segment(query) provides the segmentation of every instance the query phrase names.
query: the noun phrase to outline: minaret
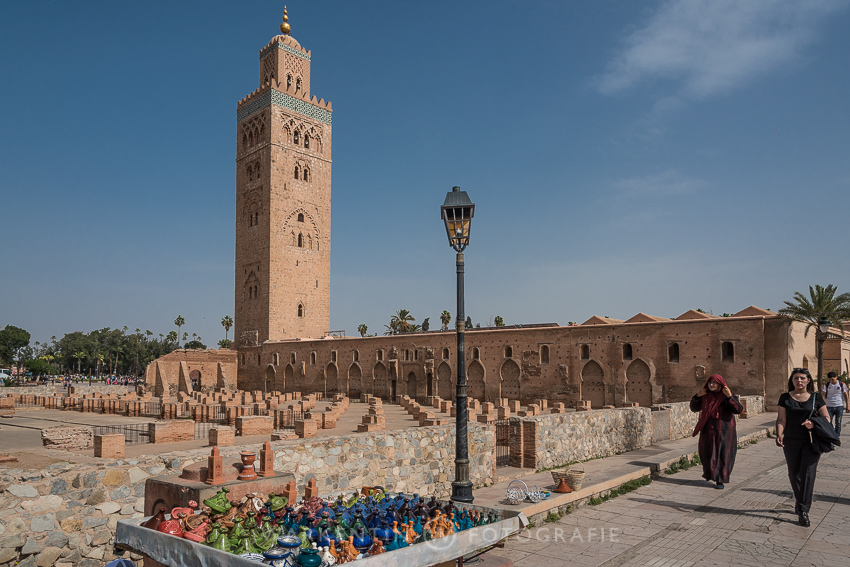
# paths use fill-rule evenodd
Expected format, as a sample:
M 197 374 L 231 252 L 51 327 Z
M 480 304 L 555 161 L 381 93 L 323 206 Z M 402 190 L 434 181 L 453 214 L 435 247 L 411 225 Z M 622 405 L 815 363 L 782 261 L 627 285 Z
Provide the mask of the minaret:
M 243 352 L 268 340 L 321 337 L 329 332 L 329 309 L 332 105 L 310 95 L 311 55 L 292 36 L 285 7 L 280 32 L 259 53 L 259 88 L 241 100 L 237 107 L 235 282 L 235 346 Z M 240 368 L 261 364 L 258 356 L 240 356 Z

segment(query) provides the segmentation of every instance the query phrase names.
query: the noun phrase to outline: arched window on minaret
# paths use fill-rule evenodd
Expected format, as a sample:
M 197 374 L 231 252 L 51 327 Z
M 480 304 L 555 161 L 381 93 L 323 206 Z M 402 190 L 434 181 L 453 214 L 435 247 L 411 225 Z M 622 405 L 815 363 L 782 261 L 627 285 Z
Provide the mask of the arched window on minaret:
M 296 81 L 296 91 L 300 90 L 302 85 L 302 82 L 300 76 Z
M 300 233 L 299 232 L 297 239 L 297 246 L 300 248 L 304 247 L 303 246 L 303 235 Z
M 253 147 L 254 143 L 254 140 L 253 131 L 249 131 L 248 136 L 248 145 L 249 147 Z
M 308 149 L 310 148 L 310 136 L 306 134 L 305 133 L 304 142 L 304 146 L 307 150 Z
M 299 213 L 297 216 L 297 221 L 300 222 L 304 222 L 304 215 L 303 213 Z
M 288 74 L 286 80 L 286 88 L 289 89 L 292 85 L 292 75 L 290 74 Z
M 300 303 L 299 302 L 297 309 L 297 316 L 299 317 L 303 317 L 304 311 L 303 305 Z
M 261 124 L 260 126 L 258 139 L 257 140 L 258 143 L 264 138 L 265 134 L 265 128 L 264 124 Z
M 247 172 L 248 180 L 251 181 L 253 180 L 253 168 L 249 165 L 247 168 Z
M 308 233 L 308 248 L 312 250 L 313 246 L 313 243 L 312 238 Z
M 296 165 L 294 169 L 294 178 L 297 180 L 301 179 L 300 178 L 300 169 L 298 165 Z
M 308 169 L 306 166 L 303 171 L 303 180 L 306 181 L 304 182 L 309 181 Z
M 261 163 L 258 161 L 255 165 L 255 171 L 257 180 L 261 179 L 260 178 L 261 167 Z
M 296 129 L 294 132 L 293 138 L 293 142 L 296 146 L 297 145 L 300 143 L 300 134 L 299 130 Z

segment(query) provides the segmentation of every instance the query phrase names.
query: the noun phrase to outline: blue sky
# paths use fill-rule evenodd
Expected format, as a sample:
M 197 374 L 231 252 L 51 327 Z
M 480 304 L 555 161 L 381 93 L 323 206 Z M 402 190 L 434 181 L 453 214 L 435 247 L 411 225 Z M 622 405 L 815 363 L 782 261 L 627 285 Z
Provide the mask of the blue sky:
M 288 2 L 292 35 L 312 53 L 312 93 L 334 103 L 331 328 L 353 334 L 360 323 L 381 334 L 391 314 L 402 307 L 437 326 L 441 310 L 455 311 L 455 266 L 438 210 L 451 186 L 460 185 L 477 205 L 470 246 L 466 254 L 466 307 L 475 324 L 500 314 L 508 324 L 581 321 L 595 314 L 625 319 L 641 311 L 670 318 L 697 306 L 721 315 L 753 304 L 776 310 L 797 291 L 817 282 L 850 291 L 846 230 L 850 196 L 850 1 L 512 2 L 474 0 L 462 2 Z M 76 330 L 126 326 L 167 334 L 177 313 L 211 346 L 224 335 L 219 320 L 233 311 L 235 103 L 258 86 L 258 51 L 277 33 L 283 2 L 35 1 L 0 3 L 0 55 L 3 115 L 0 139 L 3 233 L 0 323 L 25 327 L 37 341 Z

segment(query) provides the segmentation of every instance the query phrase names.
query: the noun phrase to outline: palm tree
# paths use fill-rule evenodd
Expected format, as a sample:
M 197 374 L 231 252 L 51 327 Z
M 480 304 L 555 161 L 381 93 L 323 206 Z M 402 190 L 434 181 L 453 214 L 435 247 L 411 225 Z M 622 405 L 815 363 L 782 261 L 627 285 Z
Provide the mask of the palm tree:
M 75 353 L 74 352 L 73 357 L 77 359 L 77 374 L 81 373 L 80 372 L 81 359 L 85 357 L 86 353 L 83 351 L 79 351 Z
M 818 327 L 818 323 L 821 317 L 825 317 L 830 324 L 844 330 L 842 321 L 850 319 L 850 293 L 837 294 L 837 287 L 829 283 L 826 287 L 819 285 L 809 286 L 809 297 L 804 296 L 801 292 L 795 292 L 793 301 L 784 301 L 785 307 L 779 310 L 780 314 L 787 315 L 806 324 L 805 335 L 806 337 L 810 328 L 815 328 L 818 347 L 818 369 L 817 373 L 818 391 L 822 391 L 822 362 L 823 358 L 822 347 L 824 338 Z
M 449 325 L 451 321 L 451 314 L 448 310 L 444 310 L 439 317 L 442 324 L 442 330 L 447 330 Z
M 410 332 L 411 328 L 411 322 L 416 320 L 407 309 L 400 309 L 391 317 L 390 326 L 394 330 L 394 334 Z
M 231 327 L 232 328 L 234 323 L 233 318 L 229 314 L 221 319 L 221 324 L 225 329 L 226 333 L 225 340 L 229 339 L 228 338 L 228 334 Z
M 174 324 L 178 327 L 177 331 L 179 339 L 179 336 L 180 330 L 183 325 L 185 325 L 185 320 L 182 315 L 178 315 L 174 322 Z M 177 346 L 179 347 L 179 340 Z
M 357 331 L 360 333 L 361 337 L 365 337 L 368 330 L 368 328 L 366 324 L 361 324 L 357 326 Z
M 169 342 L 176 343 L 177 343 L 178 339 L 178 336 L 177 331 L 172 330 L 167 334 L 166 338 Z M 162 334 L 159 335 L 162 337 Z
M 497 315 L 494 320 L 496 328 L 497 327 L 503 327 L 505 326 L 504 319 L 500 316 Z

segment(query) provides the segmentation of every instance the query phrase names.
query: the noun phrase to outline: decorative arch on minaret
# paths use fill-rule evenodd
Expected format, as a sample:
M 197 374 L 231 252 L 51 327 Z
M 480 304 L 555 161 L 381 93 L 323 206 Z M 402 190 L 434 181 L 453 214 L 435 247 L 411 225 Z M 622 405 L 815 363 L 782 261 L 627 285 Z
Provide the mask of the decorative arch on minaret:
M 299 207 L 290 212 L 287 216 L 284 222 L 284 234 L 290 235 L 290 245 L 299 247 L 299 237 L 301 241 L 301 248 L 319 250 L 319 230 L 317 222 L 311 214 L 303 207 Z

